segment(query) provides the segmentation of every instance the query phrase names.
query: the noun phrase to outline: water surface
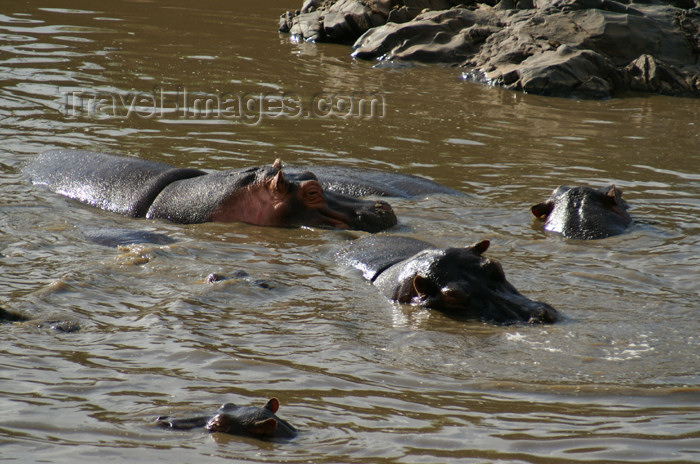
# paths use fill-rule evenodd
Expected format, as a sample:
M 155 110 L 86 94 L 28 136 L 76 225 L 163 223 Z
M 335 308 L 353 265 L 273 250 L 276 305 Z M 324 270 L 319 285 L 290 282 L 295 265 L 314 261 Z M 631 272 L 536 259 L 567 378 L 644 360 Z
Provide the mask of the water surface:
M 66 334 L 32 324 L 2 324 L 0 451 L 4 460 L 82 463 L 107 458 L 115 462 L 414 462 L 587 462 L 692 462 L 700 459 L 698 309 L 700 305 L 700 106 L 696 100 L 631 95 L 603 102 L 551 99 L 507 92 L 462 80 L 460 69 L 437 66 L 381 68 L 351 58 L 345 45 L 296 43 L 276 32 L 279 13 L 300 7 L 299 1 L 241 2 L 64 2 L 61 9 L 9 1 L 0 16 L 0 306 L 43 320 L 78 320 L 82 331 Z M 452 320 L 437 313 L 388 303 L 354 271 L 335 264 L 334 253 L 359 233 L 311 229 L 272 229 L 239 224 L 182 225 L 131 219 L 79 205 L 29 185 L 20 169 L 38 154 L 54 148 L 90 149 L 215 170 L 272 163 L 276 157 L 293 164 L 339 164 L 420 174 L 469 194 L 391 201 L 401 222 L 392 232 L 451 246 L 491 239 L 488 255 L 501 261 L 511 282 L 529 297 L 553 304 L 566 320 L 553 326 L 500 326 Z M 558 185 L 610 185 L 622 186 L 636 222 L 626 235 L 585 243 L 545 235 L 528 210 Z M 281 398 L 280 414 L 303 431 L 287 444 L 158 429 L 152 424 L 156 415 L 213 412 L 222 402 L 263 405 L 271 395 Z M 176 243 L 109 248 L 88 241 L 84 232 L 93 227 L 132 228 L 168 234 Z M 342 104 L 363 99 L 376 102 L 370 113 L 352 112 Z M 204 280 L 214 271 L 234 278 L 213 285 Z M 227 99 L 223 108 L 198 106 Z

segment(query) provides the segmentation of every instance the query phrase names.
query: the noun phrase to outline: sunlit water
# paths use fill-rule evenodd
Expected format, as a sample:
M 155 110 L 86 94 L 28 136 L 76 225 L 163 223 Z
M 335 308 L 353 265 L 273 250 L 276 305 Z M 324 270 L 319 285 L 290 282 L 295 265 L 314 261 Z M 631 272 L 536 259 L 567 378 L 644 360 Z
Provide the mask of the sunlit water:
M 301 6 L 301 1 L 243 2 L 64 2 L 64 8 L 42 8 L 10 0 L 0 16 L 0 284 L 0 306 L 45 320 L 70 319 L 81 323 L 79 333 L 62 333 L 31 323 L 2 325 L 0 452 L 3 460 L 47 462 L 216 462 L 230 459 L 254 462 L 691 462 L 700 460 L 699 324 L 700 288 L 700 106 L 697 100 L 634 96 L 602 102 L 557 100 L 511 93 L 463 81 L 459 69 L 434 66 L 380 68 L 350 59 L 347 46 L 297 43 L 276 32 L 278 14 Z M 452 320 L 439 314 L 387 302 L 355 272 L 334 262 L 334 253 L 359 233 L 309 229 L 270 229 L 238 224 L 183 225 L 130 219 L 79 205 L 29 185 L 20 168 L 38 154 L 53 148 L 92 149 L 214 170 L 271 163 L 276 157 L 295 164 L 340 164 L 421 174 L 470 195 L 391 201 L 401 223 L 392 231 L 451 247 L 490 238 L 489 256 L 502 262 L 510 281 L 529 297 L 550 303 L 566 316 L 553 326 L 499 326 Z M 559 184 L 602 186 L 612 183 L 623 188 L 636 222 L 627 235 L 585 243 L 545 235 L 528 210 Z M 298 439 L 284 443 L 159 429 L 152 423 L 155 416 L 200 414 L 228 401 L 263 405 L 271 395 L 281 398 L 280 414 L 302 430 Z M 109 248 L 89 242 L 83 233 L 91 227 L 131 228 L 164 233 L 177 240 L 175 244 Z M 369 114 L 322 106 L 331 97 L 357 103 L 362 97 L 380 102 Z M 198 111 L 196 96 L 230 98 L 226 111 Z M 211 272 L 234 277 L 226 282 L 206 283 Z M 251 109 L 245 115 L 232 102 L 239 98 Z

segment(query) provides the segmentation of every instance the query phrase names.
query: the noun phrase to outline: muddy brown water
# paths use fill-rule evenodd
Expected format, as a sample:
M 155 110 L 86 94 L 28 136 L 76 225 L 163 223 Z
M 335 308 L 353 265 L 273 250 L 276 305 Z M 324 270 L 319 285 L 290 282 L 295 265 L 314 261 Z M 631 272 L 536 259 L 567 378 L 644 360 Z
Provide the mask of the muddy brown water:
M 460 69 L 437 66 L 372 68 L 373 63 L 354 61 L 345 45 L 293 43 L 276 31 L 278 14 L 300 6 L 301 1 L 235 2 L 148 2 L 65 1 L 60 9 L 8 0 L 0 13 L 0 306 L 42 319 L 78 320 L 83 330 L 64 334 L 30 324 L 2 324 L 0 454 L 7 461 L 92 463 L 107 456 L 111 462 L 478 462 L 585 463 L 620 462 L 697 462 L 700 458 L 700 356 L 698 328 L 700 297 L 700 103 L 696 100 L 631 95 L 602 102 L 550 99 L 507 92 L 462 80 Z M 401 223 L 392 231 L 449 246 L 491 239 L 488 255 L 501 261 L 510 280 L 526 295 L 553 304 L 566 320 L 553 326 L 498 326 L 453 320 L 435 313 L 388 303 L 354 271 L 334 263 L 334 252 L 360 234 L 316 229 L 269 229 L 240 224 L 182 225 L 126 218 L 79 205 L 29 185 L 20 168 L 40 152 L 56 147 L 98 150 L 208 169 L 224 169 L 271 163 L 276 157 L 295 164 L 339 164 L 421 174 L 470 195 L 392 201 Z M 603 186 L 611 182 L 623 188 L 637 222 L 626 235 L 586 244 L 544 235 L 528 210 L 559 184 Z M 281 398 L 280 414 L 302 430 L 298 439 L 284 443 L 157 429 L 152 422 L 157 415 L 212 411 L 222 402 L 262 405 L 272 395 Z M 165 233 L 177 243 L 109 248 L 88 242 L 82 233 L 91 227 L 130 228 Z M 251 275 L 213 284 L 204 281 L 212 271 L 235 277 L 240 269 Z

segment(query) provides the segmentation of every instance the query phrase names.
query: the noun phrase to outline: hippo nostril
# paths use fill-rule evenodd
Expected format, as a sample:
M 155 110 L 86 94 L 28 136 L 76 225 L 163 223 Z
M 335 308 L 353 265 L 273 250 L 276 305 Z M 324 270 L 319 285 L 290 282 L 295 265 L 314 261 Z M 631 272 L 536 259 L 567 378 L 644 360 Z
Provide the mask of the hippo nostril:
M 390 205 L 388 203 L 379 201 L 374 204 L 375 208 L 386 211 L 392 211 L 392 209 Z
M 537 322 L 542 323 L 553 323 L 558 321 L 561 317 L 557 311 L 552 307 L 542 302 L 542 306 L 540 310 L 540 314 L 537 315 Z
M 230 429 L 231 422 L 230 418 L 225 414 L 218 414 L 212 418 L 208 422 L 205 427 L 210 431 L 215 432 L 226 432 Z

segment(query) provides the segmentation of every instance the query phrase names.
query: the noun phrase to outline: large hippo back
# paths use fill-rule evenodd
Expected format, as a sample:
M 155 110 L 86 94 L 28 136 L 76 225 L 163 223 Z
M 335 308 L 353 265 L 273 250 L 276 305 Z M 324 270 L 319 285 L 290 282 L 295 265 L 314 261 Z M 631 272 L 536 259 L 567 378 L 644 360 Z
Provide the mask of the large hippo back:
M 285 173 L 292 178 L 312 171 L 326 190 L 335 192 L 355 197 L 376 196 L 411 198 L 434 194 L 466 195 L 459 191 L 419 176 L 389 172 L 371 169 L 363 169 L 341 166 L 316 166 L 305 167 L 297 166 L 285 166 Z
M 167 164 L 135 158 L 119 157 L 97 152 L 78 150 L 53 150 L 41 155 L 24 170 L 34 184 L 44 185 L 56 192 L 90 205 L 106 210 L 134 217 L 144 217 L 153 201 L 166 186 L 177 180 L 201 176 L 207 173 L 201 170 L 186 168 L 175 168 Z
M 161 194 L 156 197 L 146 215 L 149 219 L 167 219 L 174 222 L 186 224 L 200 223 L 210 221 L 213 214 L 228 200 L 238 193 L 243 191 L 246 186 L 262 185 L 263 180 L 272 178 L 277 169 L 270 167 L 253 167 L 248 169 L 216 172 L 201 177 L 179 180 L 168 185 L 164 188 Z
M 373 281 L 384 271 L 391 266 L 409 258 L 421 251 L 434 247 L 430 243 L 404 236 L 388 236 L 378 235 L 357 240 L 337 254 L 338 259 L 345 264 L 360 270 L 366 279 Z

